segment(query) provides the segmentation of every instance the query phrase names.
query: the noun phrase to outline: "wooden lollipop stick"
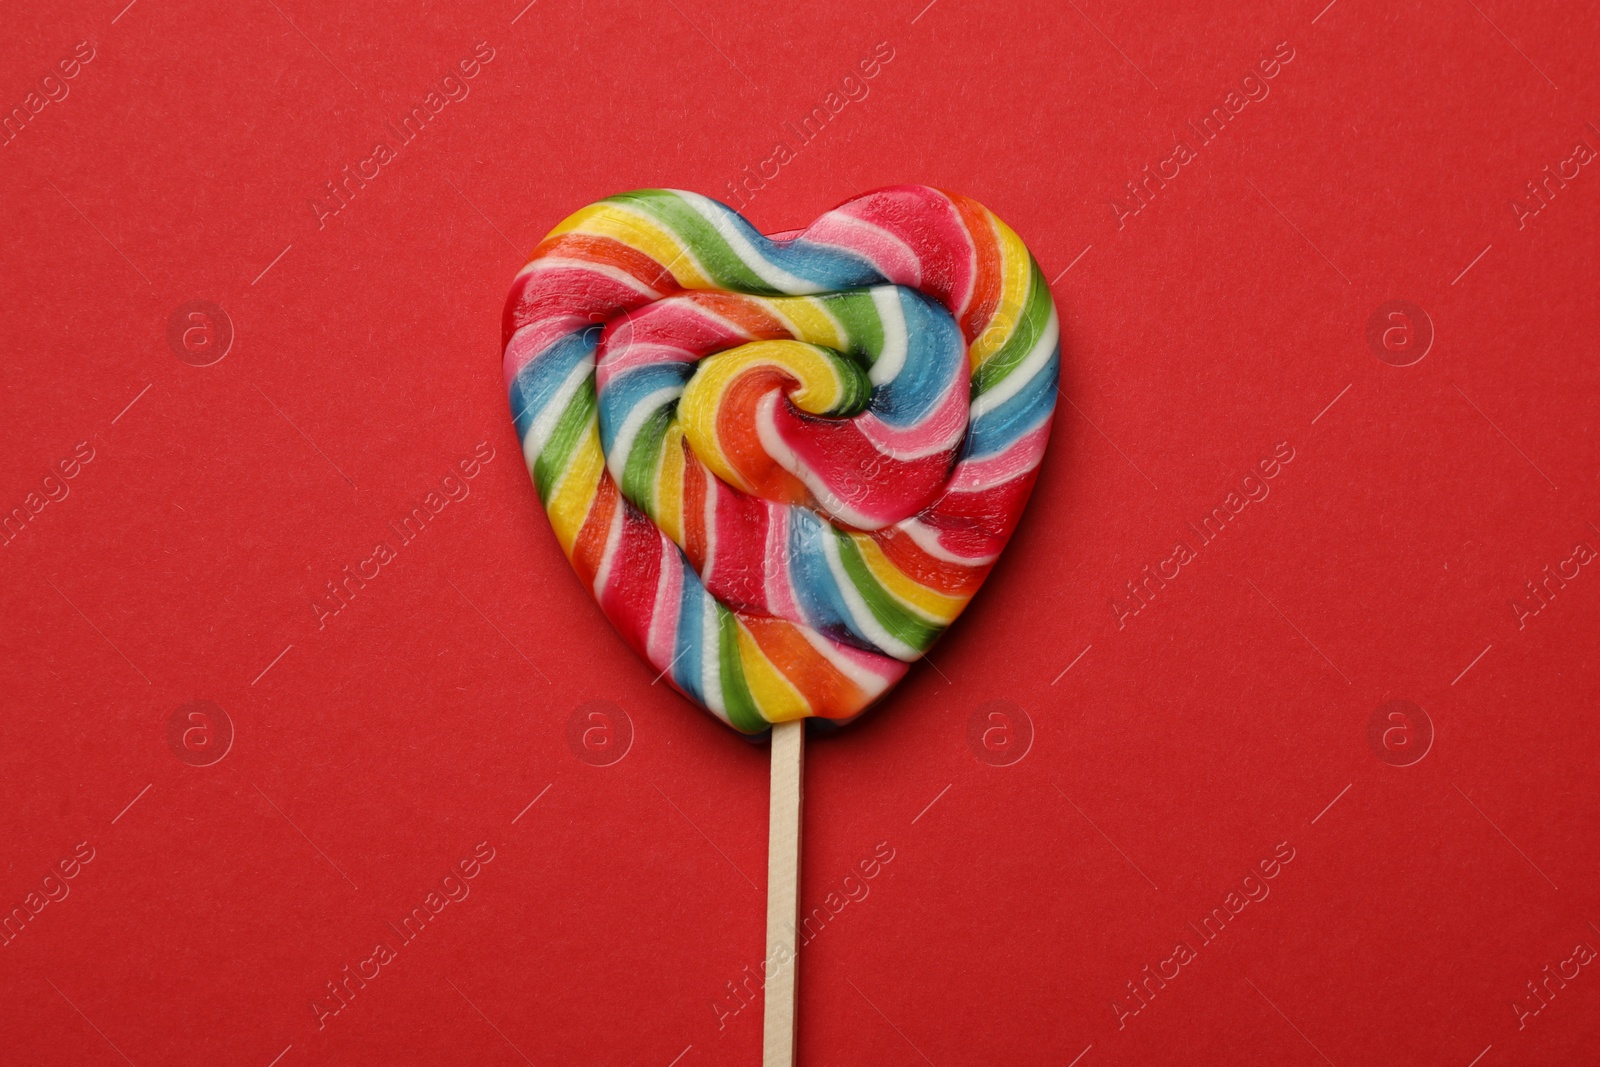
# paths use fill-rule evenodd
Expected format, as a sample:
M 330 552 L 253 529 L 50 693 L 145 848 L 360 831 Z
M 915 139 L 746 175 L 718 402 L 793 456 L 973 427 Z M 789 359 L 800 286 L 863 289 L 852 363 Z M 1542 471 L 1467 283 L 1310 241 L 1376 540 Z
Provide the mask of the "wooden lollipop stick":
M 764 998 L 764 1067 L 793 1067 L 795 1049 L 795 1013 L 798 966 L 796 936 L 798 912 L 804 720 L 774 724 L 771 733 L 771 771 L 768 890 Z

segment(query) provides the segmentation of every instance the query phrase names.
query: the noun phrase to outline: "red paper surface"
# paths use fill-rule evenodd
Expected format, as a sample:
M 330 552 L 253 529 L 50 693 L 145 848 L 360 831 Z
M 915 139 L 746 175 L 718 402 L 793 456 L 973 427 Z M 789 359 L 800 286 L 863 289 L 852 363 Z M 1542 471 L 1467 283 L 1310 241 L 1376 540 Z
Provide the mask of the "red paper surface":
M 568 571 L 521 465 L 500 381 L 500 303 L 522 256 L 568 212 L 611 192 L 660 184 L 718 195 L 791 143 L 746 210 L 765 231 L 795 228 L 860 189 L 918 181 L 976 196 L 1021 233 L 1055 284 L 1066 358 L 1054 440 L 1022 531 L 972 610 L 881 708 L 808 752 L 802 898 L 826 918 L 802 952 L 799 1056 L 805 1064 L 1571 1064 L 1592 1058 L 1600 1030 L 1595 769 L 1600 550 L 1594 350 L 1600 181 L 1595 11 L 1503 2 L 1118 5 L 609 3 L 184 5 L 111 2 L 14 10 L 0 45 L 0 96 L 14 117 L 0 156 L 5 285 L 0 441 L 6 611 L 0 615 L 0 902 L 14 922 L 0 953 L 0 1061 L 21 1064 L 749 1064 L 760 1055 L 760 1004 L 732 993 L 761 964 L 767 756 L 652 680 Z M 385 163 L 369 159 L 416 104 L 427 123 Z M 396 528 L 431 493 L 444 504 L 408 542 Z M 832 103 L 827 124 L 803 145 L 787 126 Z M 372 575 L 332 614 L 346 567 Z M 893 58 L 844 95 L 880 42 Z M 1228 521 L 1209 542 L 1196 529 L 1219 506 Z

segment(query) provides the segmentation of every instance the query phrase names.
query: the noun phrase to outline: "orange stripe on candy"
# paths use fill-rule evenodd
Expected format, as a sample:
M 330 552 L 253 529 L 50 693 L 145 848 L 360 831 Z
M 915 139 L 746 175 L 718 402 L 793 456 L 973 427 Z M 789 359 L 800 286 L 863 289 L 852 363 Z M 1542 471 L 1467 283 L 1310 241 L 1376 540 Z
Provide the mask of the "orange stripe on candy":
M 574 544 L 571 560 L 574 569 L 586 587 L 591 588 L 602 562 L 613 515 L 618 504 L 618 490 L 608 471 L 601 476 L 592 505 Z
M 745 479 L 751 495 L 783 503 L 803 504 L 811 501 L 810 493 L 799 479 L 778 465 L 761 442 L 756 423 L 757 402 L 774 389 L 792 388 L 796 382 L 789 376 L 771 369 L 758 367 L 740 374 L 728 384 L 717 412 L 716 427 L 718 443 L 731 466 Z
M 683 511 L 683 550 L 692 568 L 698 573 L 703 572 L 709 546 L 705 517 L 708 472 L 694 454 L 686 440 L 682 444 L 684 460 L 682 507 Z
M 893 527 L 875 532 L 871 535 L 890 563 L 919 584 L 947 596 L 971 597 L 982 583 L 992 565 L 972 567 L 939 559 L 927 553 L 910 536 Z
M 1002 289 L 1003 273 L 999 243 L 991 224 L 988 211 L 969 198 L 958 196 L 950 196 L 972 241 L 976 257 L 976 270 L 973 295 L 961 320 L 962 331 L 970 344 L 988 324 L 998 304 Z
M 782 323 L 758 300 L 739 294 L 696 291 L 689 298 L 698 306 L 726 320 L 756 339 L 781 339 L 789 336 Z
M 854 714 L 866 703 L 867 693 L 835 668 L 790 622 L 768 617 L 740 614 L 739 618 L 768 660 L 779 668 L 788 681 L 809 699 L 814 713 L 822 717 L 843 717 Z
M 608 266 L 627 273 L 646 285 L 663 294 L 671 294 L 679 291 L 679 286 L 669 271 L 650 256 L 612 238 L 569 232 L 546 239 L 538 245 L 530 258 L 530 262 L 549 257 L 559 257 Z

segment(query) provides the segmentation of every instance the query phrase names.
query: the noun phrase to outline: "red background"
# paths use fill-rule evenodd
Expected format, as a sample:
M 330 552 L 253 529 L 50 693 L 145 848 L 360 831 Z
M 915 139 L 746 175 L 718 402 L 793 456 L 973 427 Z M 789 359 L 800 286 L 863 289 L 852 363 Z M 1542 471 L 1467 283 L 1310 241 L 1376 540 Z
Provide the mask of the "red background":
M 762 954 L 767 756 L 651 680 L 569 573 L 519 460 L 498 369 L 500 302 L 526 250 L 567 213 L 610 192 L 657 184 L 719 194 L 883 41 L 894 59 L 752 202 L 751 221 L 769 232 L 797 227 L 858 190 L 914 180 L 973 195 L 1014 225 L 1052 278 L 1063 324 L 1065 397 L 1030 515 L 972 611 L 878 711 L 808 751 L 803 900 L 817 907 L 881 841 L 894 856 L 802 953 L 799 1050 L 804 1064 L 994 1063 L 1561 1064 L 1595 1054 L 1600 978 L 1586 967 L 1520 1028 L 1511 1004 L 1583 942 L 1600 947 L 1596 771 L 1600 575 L 1587 566 L 1521 627 L 1511 598 L 1600 534 L 1595 405 L 1600 172 L 1588 165 L 1521 227 L 1510 202 L 1582 140 L 1599 149 L 1595 10 L 1483 0 L 1063 5 L 641 2 L 439 5 L 111 2 L 12 9 L 0 49 L 0 97 L 9 108 L 84 39 L 96 56 L 1 152 L 5 387 L 0 399 L 0 507 L 21 507 L 80 440 L 95 457 L 1 549 L 0 906 L 17 907 L 81 841 L 95 856 L 0 954 L 0 1060 L 25 1064 L 756 1063 L 760 1004 L 719 1020 L 712 1003 Z M 1107 605 L 1281 441 L 1295 450 L 1270 490 L 1121 628 Z M 469 88 L 322 228 L 308 203 L 481 40 L 495 51 Z M 1110 201 L 1282 41 L 1295 57 L 1192 163 L 1120 227 Z M 496 453 L 457 501 L 321 629 L 310 605 L 482 441 Z M 311 1004 L 482 840 L 496 851 L 470 888 L 321 1028 Z M 197 298 L 222 306 L 236 333 L 225 359 L 201 368 L 175 357 L 167 317 Z M 1421 306 L 1436 336 L 1421 362 L 1395 368 L 1367 342 L 1368 317 L 1391 298 Z M 192 767 L 169 741 L 168 720 L 193 699 L 220 705 L 236 735 L 219 763 Z M 632 725 L 631 748 L 608 767 L 568 737 L 568 719 L 589 700 L 613 701 Z M 969 741 L 969 720 L 995 700 L 1035 733 L 1022 761 L 995 767 Z M 1210 945 L 1190 930 L 1283 841 L 1295 857 Z M 1420 763 L 1392 765 L 1423 724 L 1373 747 L 1368 720 L 1394 698 L 1421 706 L 1435 737 Z M 1128 985 L 1182 940 L 1199 953 L 1135 1015 Z

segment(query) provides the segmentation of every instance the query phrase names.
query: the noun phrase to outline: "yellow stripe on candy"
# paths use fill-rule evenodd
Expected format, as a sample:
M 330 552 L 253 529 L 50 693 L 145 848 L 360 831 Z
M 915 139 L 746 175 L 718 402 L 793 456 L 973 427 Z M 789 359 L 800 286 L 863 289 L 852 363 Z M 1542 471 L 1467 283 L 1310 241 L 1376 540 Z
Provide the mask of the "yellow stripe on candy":
M 796 339 L 842 351 L 849 347 L 846 333 L 839 323 L 820 301 L 808 297 L 798 298 L 776 298 L 769 301 L 769 309 L 779 316 Z
M 683 485 L 686 462 L 683 451 L 684 434 L 680 424 L 675 419 L 663 436 L 662 451 L 656 484 L 654 518 L 658 526 L 670 540 L 679 545 L 684 544 L 683 525 Z
M 889 560 L 875 540 L 865 534 L 852 534 L 851 537 L 871 573 L 883 587 L 904 604 L 931 622 L 947 626 L 960 612 L 969 598 L 947 596 L 920 584 L 902 572 Z
M 804 718 L 811 713 L 810 705 L 800 693 L 777 669 L 761 650 L 752 636 L 741 623 L 737 628 L 740 659 L 746 685 L 761 715 L 770 722 L 781 722 Z
M 581 438 L 574 447 L 569 463 L 547 505 L 547 512 L 564 553 L 571 559 L 574 544 L 593 502 L 604 466 L 604 456 L 600 444 L 597 423 L 592 420 Z
M 988 214 L 999 244 L 1001 264 L 1001 293 L 989 325 L 972 344 L 970 350 L 971 367 L 974 372 L 987 360 L 1003 347 L 1015 331 L 1026 305 L 1031 274 L 1031 258 L 1026 246 L 1012 229 L 994 215 Z
M 610 203 L 601 202 L 582 209 L 566 219 L 546 236 L 546 240 L 570 232 L 611 238 L 642 252 L 666 268 L 682 288 L 707 289 L 715 287 L 688 248 L 677 236 L 650 217 Z
M 683 393 L 678 406 L 679 424 L 696 455 L 718 478 L 748 493 L 753 490 L 722 449 L 717 420 L 725 393 L 740 375 L 758 368 L 769 368 L 796 380 L 797 386 L 787 391 L 795 406 L 807 412 L 823 413 L 837 406 L 843 398 L 845 385 L 834 362 L 818 347 L 795 341 L 762 341 L 741 345 L 702 360 Z

